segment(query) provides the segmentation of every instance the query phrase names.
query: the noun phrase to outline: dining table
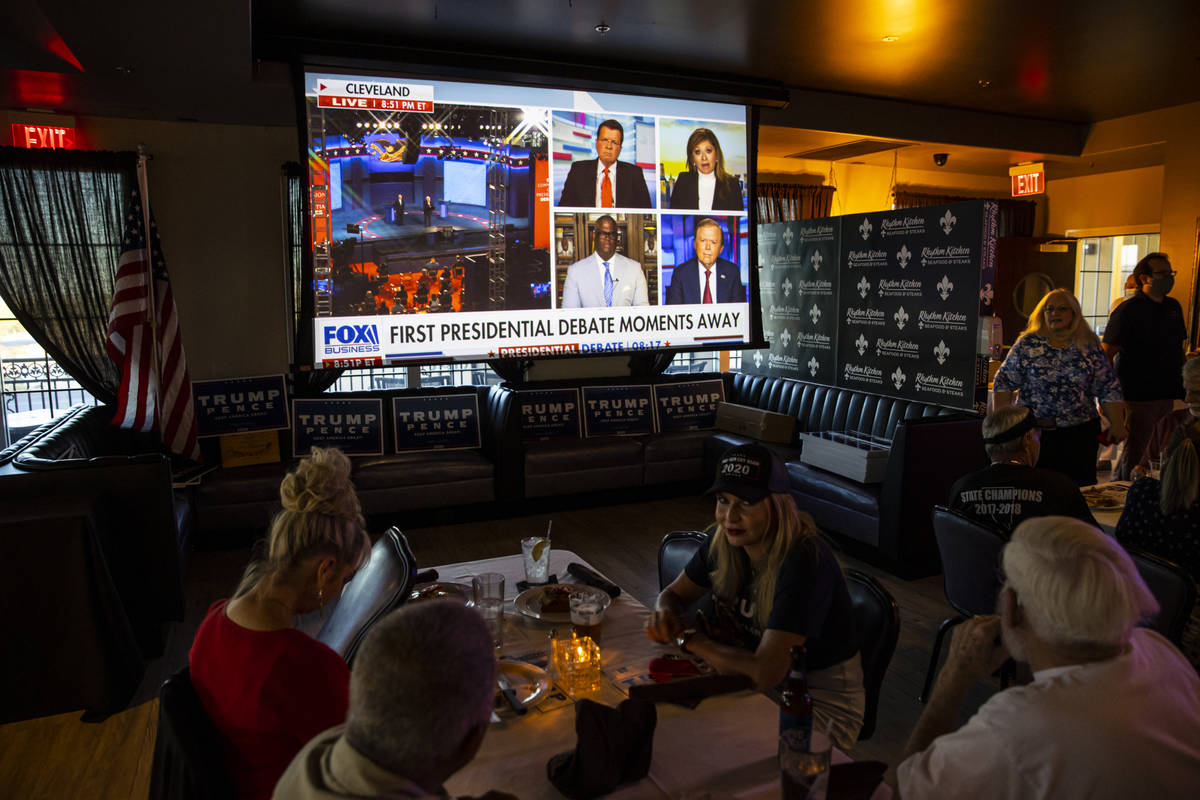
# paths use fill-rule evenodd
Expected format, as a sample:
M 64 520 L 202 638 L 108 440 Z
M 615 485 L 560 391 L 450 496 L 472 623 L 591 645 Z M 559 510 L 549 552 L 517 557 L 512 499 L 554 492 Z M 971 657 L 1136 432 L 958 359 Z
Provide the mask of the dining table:
M 1089 509 L 1095 519 L 1106 533 L 1114 535 L 1117 523 L 1124 509 L 1124 501 L 1126 492 L 1131 485 L 1131 481 L 1112 481 L 1079 488 L 1086 499 L 1098 493 L 1107 498 L 1103 504 L 1095 504 L 1089 499 Z
M 651 763 L 647 777 L 622 787 L 607 796 L 624 800 L 705 798 L 709 800 L 775 798 L 781 794 L 778 762 L 778 706 L 758 691 L 744 690 L 705 698 L 693 710 L 669 703 L 658 702 Z M 521 715 L 500 707 L 476 757 L 445 783 L 451 796 L 479 796 L 493 789 L 528 800 L 563 797 L 548 779 L 546 764 L 555 755 L 573 750 L 576 744 L 574 703 L 555 686 L 548 697 Z M 678 654 L 676 648 L 652 642 L 643 630 L 650 610 L 622 590 L 604 614 L 600 638 L 603 674 L 600 689 L 583 696 L 615 708 L 628 694 L 616 681 L 637 673 L 647 673 L 651 658 Z M 436 567 L 440 580 L 469 584 L 471 576 L 494 571 L 505 576 L 502 642 L 497 649 L 498 657 L 527 660 L 546 659 L 552 632 L 570 625 L 545 623 L 514 607 L 525 572 L 521 554 Z M 551 549 L 550 572 L 562 582 L 575 582 L 566 571 L 573 561 L 592 567 L 570 550 Z M 881 782 L 872 798 L 890 798 L 890 788 Z M 831 758 L 835 764 L 851 760 L 836 748 Z

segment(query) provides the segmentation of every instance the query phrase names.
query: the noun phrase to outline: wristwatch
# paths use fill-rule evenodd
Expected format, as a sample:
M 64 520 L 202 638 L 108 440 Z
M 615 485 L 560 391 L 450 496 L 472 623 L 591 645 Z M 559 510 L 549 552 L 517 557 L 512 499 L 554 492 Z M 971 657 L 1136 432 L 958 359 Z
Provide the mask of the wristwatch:
M 696 629 L 685 629 L 678 634 L 675 639 L 676 646 L 685 654 L 691 654 L 691 651 L 687 647 L 687 643 L 696 633 Z

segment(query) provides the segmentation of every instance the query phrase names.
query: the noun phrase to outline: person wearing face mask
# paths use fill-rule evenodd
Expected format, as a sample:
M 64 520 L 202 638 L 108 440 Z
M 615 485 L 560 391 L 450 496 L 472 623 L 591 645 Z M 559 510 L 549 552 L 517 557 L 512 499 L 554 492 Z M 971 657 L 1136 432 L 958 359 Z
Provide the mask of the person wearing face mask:
M 1029 324 L 1014 344 L 995 377 L 993 387 L 993 409 L 1005 408 L 1015 402 L 1032 409 L 1036 416 L 1054 422 L 1055 428 L 1042 434 L 1040 455 L 1036 467 L 1061 471 L 1081 486 L 1096 484 L 1096 452 L 1100 423 L 1095 404 L 1099 401 L 1110 424 L 1109 435 L 1117 443 L 1125 438 L 1123 396 L 1111 364 L 1101 348 L 1099 341 L 1082 315 L 1077 299 L 1065 289 L 1055 289 L 1042 298 L 1029 318 Z
M 671 190 L 670 209 L 707 211 L 718 210 L 743 211 L 741 186 L 737 178 L 728 174 L 725 169 L 725 160 L 718 140 L 714 132 L 706 128 L 697 128 L 689 137 L 686 148 L 687 171 L 680 174 Z
M 842 568 L 810 516 L 797 509 L 782 460 L 764 446 L 752 444 L 730 448 L 720 460 L 715 481 L 708 493 L 716 497 L 715 526 L 680 575 L 659 595 L 645 629 L 651 641 L 678 646 L 683 653 L 698 655 L 720 672 L 747 675 L 761 691 L 778 685 L 788 673 L 790 647 L 803 644 L 807 651 L 808 684 L 813 703 L 813 730 L 830 729 L 835 744 L 846 749 L 854 744 L 862 724 L 865 702 L 861 662 L 855 637 L 853 609 Z M 682 618 L 687 609 L 711 592 L 712 607 L 702 633 L 686 629 Z
M 1174 272 L 1166 255 L 1162 253 L 1150 253 L 1138 262 L 1132 274 L 1140 290 L 1115 309 L 1110 316 L 1104 333 L 1103 348 L 1115 364 L 1124 392 L 1129 432 L 1124 451 L 1113 472 L 1113 480 L 1130 480 L 1134 467 L 1143 461 L 1147 444 L 1155 425 L 1172 411 L 1174 401 L 1184 396 L 1178 370 L 1182 362 L 1187 334 L 1180 303 L 1168 295 L 1174 285 Z M 1158 458 L 1153 453 L 1147 458 Z

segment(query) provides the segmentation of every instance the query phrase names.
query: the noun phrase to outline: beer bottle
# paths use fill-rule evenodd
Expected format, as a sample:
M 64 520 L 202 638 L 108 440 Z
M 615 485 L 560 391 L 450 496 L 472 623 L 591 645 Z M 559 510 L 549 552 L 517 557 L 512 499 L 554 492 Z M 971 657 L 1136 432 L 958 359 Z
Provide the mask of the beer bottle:
M 806 646 L 796 645 L 790 649 L 790 668 L 787 676 L 781 685 L 780 698 L 781 705 L 779 723 L 780 733 L 790 730 L 799 730 L 807 741 L 811 738 L 812 722 L 812 699 L 808 689 L 806 665 Z

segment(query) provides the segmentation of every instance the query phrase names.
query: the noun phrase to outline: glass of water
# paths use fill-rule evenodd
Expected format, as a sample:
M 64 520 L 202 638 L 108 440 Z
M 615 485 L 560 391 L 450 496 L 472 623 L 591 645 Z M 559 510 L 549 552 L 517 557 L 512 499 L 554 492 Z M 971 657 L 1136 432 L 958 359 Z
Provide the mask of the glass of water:
M 786 800 L 824 800 L 827 794 L 829 769 L 831 760 L 832 741 L 824 733 L 814 730 L 809 738 L 799 729 L 785 731 L 780 737 L 779 756 L 782 796 Z
M 505 579 L 502 573 L 483 573 L 473 577 L 473 583 L 475 606 L 487 624 L 488 628 L 492 635 L 495 647 L 500 647 L 503 643 L 503 612 Z

